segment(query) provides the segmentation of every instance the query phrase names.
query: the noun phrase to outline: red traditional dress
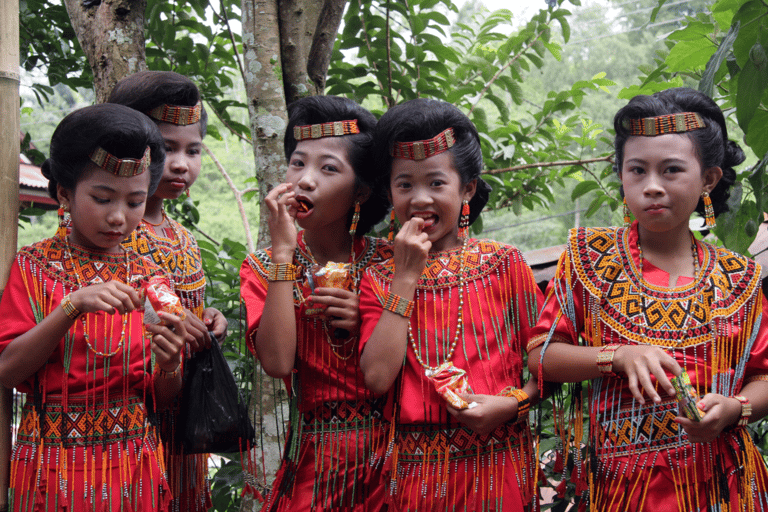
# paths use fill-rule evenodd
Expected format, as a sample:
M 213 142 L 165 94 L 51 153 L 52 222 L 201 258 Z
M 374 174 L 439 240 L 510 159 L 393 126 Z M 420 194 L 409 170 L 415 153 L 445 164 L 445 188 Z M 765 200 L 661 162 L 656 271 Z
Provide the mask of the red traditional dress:
M 359 368 L 359 354 L 356 338 L 337 340 L 326 326 L 322 316 L 306 316 L 309 306 L 304 299 L 311 294 L 305 277 L 293 287 L 297 330 L 297 350 L 292 380 L 285 383 L 291 395 L 290 429 L 282 462 L 263 510 L 274 511 L 326 510 L 363 511 L 380 511 L 384 498 L 384 485 L 381 473 L 386 445 L 385 432 L 381 419 L 383 401 L 375 399 L 365 386 L 363 376 Z M 247 336 L 248 345 L 255 354 L 253 341 L 260 322 L 268 287 L 267 277 L 271 259 L 271 248 L 248 255 L 241 268 L 241 296 L 247 308 L 248 329 Z M 359 237 L 354 240 L 353 274 L 357 281 L 365 268 L 391 256 L 391 249 L 383 240 L 367 237 Z M 300 232 L 293 263 L 305 269 L 310 268 L 314 260 Z
M 206 283 L 202 265 L 202 259 L 196 240 L 190 232 L 175 220 L 168 218 L 164 213 L 163 217 L 169 222 L 170 228 L 160 228 L 142 220 L 139 226 L 123 244 L 144 256 L 150 256 L 152 260 L 169 274 L 172 289 L 179 297 L 183 306 L 202 319 L 203 315 Z M 178 411 L 167 410 L 161 417 L 160 433 L 165 442 L 166 465 L 173 498 L 170 510 L 174 512 L 187 512 L 204 511 L 211 507 L 210 490 L 208 480 L 208 454 L 184 454 L 182 446 L 174 440 L 175 427 Z
M 610 344 L 651 345 L 665 348 L 688 373 L 700 397 L 709 392 L 730 396 L 737 395 L 747 381 L 768 379 L 768 321 L 762 313 L 766 304 L 760 292 L 760 267 L 754 261 L 723 248 L 703 243 L 696 243 L 700 271 L 695 278 L 681 278 L 676 287 L 668 288 L 669 275 L 644 260 L 641 267 L 636 223 L 630 228 L 582 228 L 573 230 L 547 295 L 547 300 L 529 348 L 557 341 L 596 347 Z M 573 481 L 577 481 L 577 492 L 590 501 L 590 510 L 622 512 L 652 510 L 677 511 L 741 511 L 768 510 L 766 466 L 745 427 L 729 427 L 712 443 L 691 444 L 685 432 L 673 421 L 678 414 L 678 402 L 658 388 L 663 402 L 640 405 L 633 397 L 624 378 L 603 377 L 589 382 L 588 404 L 590 418 L 586 465 L 582 459 L 582 446 L 573 451 L 571 434 L 582 432 L 581 390 L 578 384 L 573 399 L 572 433 L 559 424 L 563 442 L 575 458 Z
M 387 395 L 386 419 L 391 422 L 390 444 L 392 449 L 388 501 L 399 511 L 492 511 L 525 510 L 536 506 L 534 486 L 535 460 L 527 415 L 502 425 L 490 434 L 482 436 L 463 426 L 448 413 L 445 400 L 438 395 L 417 356 L 428 366 L 435 367 L 450 359 L 454 366 L 465 371 L 474 394 L 496 395 L 508 387 L 523 388 L 523 349 L 535 324 L 542 299 L 530 269 L 516 248 L 493 241 L 471 239 L 462 259 L 462 248 L 429 254 L 426 268 L 418 282 L 405 362 L 400 376 Z M 389 260 L 367 269 L 361 284 L 361 350 L 370 337 L 379 319 L 394 273 L 394 260 Z M 463 328 L 458 329 L 459 303 L 463 299 Z M 456 335 L 459 339 L 452 357 L 447 357 Z
M 74 323 L 44 366 L 17 389 L 27 395 L 11 460 L 10 509 L 16 511 L 166 511 L 171 497 L 165 480 L 163 458 L 154 427 L 149 421 L 145 403 L 153 400 L 153 360 L 149 338 L 143 330 L 143 311 L 138 310 L 125 314 L 84 313 Z M 82 286 L 116 280 L 139 288 L 150 275 L 164 275 L 156 265 L 131 251 L 115 254 L 92 252 L 67 244 L 57 236 L 24 248 L 18 253 L 0 303 L 0 351 L 51 313 L 66 295 Z

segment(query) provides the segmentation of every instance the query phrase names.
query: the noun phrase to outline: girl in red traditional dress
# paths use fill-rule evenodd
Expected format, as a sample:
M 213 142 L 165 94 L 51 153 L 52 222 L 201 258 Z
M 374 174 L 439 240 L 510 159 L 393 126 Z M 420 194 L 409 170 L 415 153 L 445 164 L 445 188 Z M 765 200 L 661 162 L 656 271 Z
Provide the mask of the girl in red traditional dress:
M 61 202 L 61 216 L 68 210 L 71 219 L 69 231 L 64 220 L 56 236 L 19 250 L 0 304 L 0 383 L 28 394 L 11 460 L 10 507 L 17 511 L 46 511 L 167 510 L 170 496 L 164 474 L 163 453 L 148 415 L 169 405 L 181 387 L 180 367 L 186 329 L 180 317 L 160 312 L 166 325 L 143 325 L 144 316 L 139 292 L 151 276 L 165 276 L 161 268 L 120 244 L 138 226 L 146 202 L 161 177 L 164 155 L 162 138 L 155 125 L 144 115 L 121 105 L 98 105 L 78 110 L 64 118 L 53 134 L 49 159 L 41 166 L 52 196 Z
M 201 168 L 202 140 L 206 134 L 207 114 L 203 107 L 197 86 L 186 77 L 170 71 L 142 71 L 118 81 L 107 102 L 122 104 L 144 113 L 155 121 L 164 139 L 166 154 L 164 171 L 156 192 L 147 200 L 146 209 L 138 228 L 122 245 L 150 258 L 168 272 L 173 290 L 180 298 L 186 311 L 187 342 L 192 350 L 199 350 L 210 345 L 209 330 L 220 340 L 226 333 L 227 319 L 215 308 L 205 308 L 205 279 L 200 251 L 193 235 L 179 223 L 166 215 L 162 202 L 166 199 L 176 199 L 189 190 L 199 175 Z M 173 498 L 171 508 L 173 512 L 194 512 L 207 510 L 211 505 L 208 477 L 208 454 L 185 454 L 182 447 L 174 438 L 177 408 L 162 416 L 161 432 L 166 444 L 166 465 Z
M 768 319 L 764 314 L 766 302 L 760 290 L 761 267 L 746 257 L 696 239 L 688 226 L 693 211 L 705 216 L 707 229 L 714 226 L 715 216 L 727 210 L 726 201 L 735 178 L 733 167 L 745 159 L 742 149 L 728 139 L 724 115 L 712 100 L 700 92 L 682 88 L 634 98 L 615 115 L 616 169 L 624 189 L 626 228 L 578 228 L 570 232 L 567 250 L 561 258 L 531 344 L 529 365 L 541 380 L 578 383 L 589 379 L 587 404 L 590 419 L 586 461 L 582 460 L 581 384 L 571 394 L 573 432 L 558 424 L 563 443 L 575 458 L 571 480 L 575 481 L 582 504 L 599 511 L 748 511 L 768 509 L 766 467 L 745 426 L 768 413 Z M 637 218 L 630 226 L 629 211 Z M 681 386 L 689 377 L 692 387 Z
M 367 386 L 376 394 L 388 393 L 387 420 L 391 420 L 388 502 L 395 511 L 477 511 L 525 510 L 536 506 L 534 488 L 535 466 L 527 410 L 538 395 L 536 382 L 523 380 L 524 347 L 535 324 L 542 296 L 521 253 L 514 247 L 493 241 L 468 238 L 468 226 L 477 218 L 488 199 L 490 188 L 480 177 L 483 161 L 479 137 L 473 123 L 453 105 L 433 100 L 416 99 L 394 107 L 382 116 L 376 132 L 377 161 L 382 167 L 394 213 L 403 225 L 394 241 L 394 258 L 368 268 L 361 283 L 361 365 Z
M 372 511 L 381 510 L 384 492 L 381 470 L 386 445 L 381 418 L 381 404 L 365 387 L 359 364 L 357 340 L 360 321 L 357 290 L 361 273 L 369 265 L 391 255 L 386 242 L 363 235 L 386 214 L 386 199 L 372 193 L 375 167 L 370 155 L 376 118 L 351 100 L 328 96 L 307 97 L 289 105 L 289 121 L 284 141 L 288 167 L 286 181 L 270 191 L 265 200 L 270 212 L 269 223 L 272 247 L 249 255 L 241 269 L 241 294 L 248 311 L 247 341 L 268 375 L 285 379 L 291 396 L 290 430 L 281 466 L 263 510 Z M 294 222 L 304 229 L 298 234 Z

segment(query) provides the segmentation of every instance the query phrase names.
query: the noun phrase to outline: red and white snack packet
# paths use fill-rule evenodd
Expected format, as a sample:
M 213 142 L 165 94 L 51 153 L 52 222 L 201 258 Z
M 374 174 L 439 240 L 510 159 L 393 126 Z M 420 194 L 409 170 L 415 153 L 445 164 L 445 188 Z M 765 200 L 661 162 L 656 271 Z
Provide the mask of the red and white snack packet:
M 435 368 L 426 370 L 425 375 L 434 385 L 436 390 L 450 405 L 456 409 L 469 409 L 478 406 L 476 402 L 469 403 L 458 395 L 459 393 L 466 394 L 472 394 L 473 392 L 468 382 L 466 375 L 466 371 L 456 367 L 450 362 L 446 362 Z
M 179 299 L 171 290 L 162 278 L 155 277 L 150 279 L 143 289 L 144 301 L 144 324 L 164 324 L 164 322 L 157 313 L 161 311 L 175 315 L 183 320 L 186 315 Z

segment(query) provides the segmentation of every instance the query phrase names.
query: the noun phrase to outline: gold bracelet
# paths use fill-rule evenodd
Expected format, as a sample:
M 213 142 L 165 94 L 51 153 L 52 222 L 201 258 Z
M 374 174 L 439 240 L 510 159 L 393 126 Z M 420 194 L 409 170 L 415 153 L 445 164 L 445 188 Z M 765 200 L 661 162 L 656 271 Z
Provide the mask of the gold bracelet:
M 159 365 L 156 367 L 159 377 L 165 379 L 170 379 L 174 378 L 180 374 L 182 364 L 180 361 L 175 370 L 171 372 L 166 371 L 162 369 Z
M 613 371 L 613 359 L 617 349 L 623 345 L 620 344 L 610 344 L 602 347 L 598 353 L 596 363 L 600 371 L 604 377 L 618 377 L 618 374 Z
M 273 263 L 270 264 L 268 275 L 268 281 L 296 281 L 297 267 L 292 263 Z
M 406 318 L 410 318 L 414 307 L 414 301 L 406 299 L 393 293 L 389 292 L 383 306 L 384 309 L 404 317 Z
M 745 426 L 749 424 L 749 420 L 752 414 L 752 405 L 746 397 L 740 395 L 736 395 L 732 397 L 736 399 L 741 403 L 741 415 L 739 420 L 737 424 L 739 426 Z
M 72 320 L 76 320 L 81 313 L 71 302 L 71 294 L 66 294 L 68 295 L 64 296 L 61 302 L 61 305 L 66 315 Z

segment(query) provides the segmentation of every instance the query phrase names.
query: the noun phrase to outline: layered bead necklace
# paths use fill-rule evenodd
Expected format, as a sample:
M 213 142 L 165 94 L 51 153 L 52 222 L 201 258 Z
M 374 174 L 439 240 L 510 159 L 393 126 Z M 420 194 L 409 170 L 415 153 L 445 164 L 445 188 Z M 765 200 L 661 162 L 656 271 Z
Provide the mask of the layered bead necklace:
M 450 362 L 452 358 L 463 330 L 463 309 L 465 292 L 466 276 L 466 254 L 469 238 L 465 238 L 463 242 L 462 249 L 459 257 L 461 265 L 459 277 L 459 285 L 458 289 L 459 301 L 457 317 L 457 324 L 455 333 L 447 355 L 442 363 Z M 426 372 L 434 372 L 440 365 L 432 368 L 424 362 L 419 351 L 413 334 L 412 323 L 408 323 L 408 337 L 411 347 L 418 362 L 424 368 Z
M 696 245 L 696 240 L 693 234 L 689 232 L 691 239 L 691 250 L 693 258 L 694 270 L 694 275 L 693 273 L 694 280 L 698 275 L 700 270 L 700 266 L 698 257 L 698 253 Z M 639 231 L 638 230 L 637 245 L 639 256 L 639 262 L 638 269 L 641 276 L 643 275 L 643 253 L 640 241 Z
M 80 318 L 83 328 L 83 333 L 86 344 L 90 351 L 99 357 L 110 358 L 118 354 L 123 347 L 125 342 L 126 330 L 129 313 L 121 314 L 122 322 L 122 328 L 120 340 L 116 349 L 111 352 L 103 352 L 96 349 L 91 342 L 86 321 L 87 313 L 81 313 Z M 78 284 L 78 289 L 83 289 L 83 283 L 78 268 L 75 264 L 67 236 L 63 236 L 63 240 L 65 244 L 66 253 Z M 130 274 L 130 268 L 127 250 L 123 249 L 125 256 L 126 284 L 131 283 Z M 111 339 L 107 337 L 107 330 L 105 323 L 104 346 L 110 346 Z

